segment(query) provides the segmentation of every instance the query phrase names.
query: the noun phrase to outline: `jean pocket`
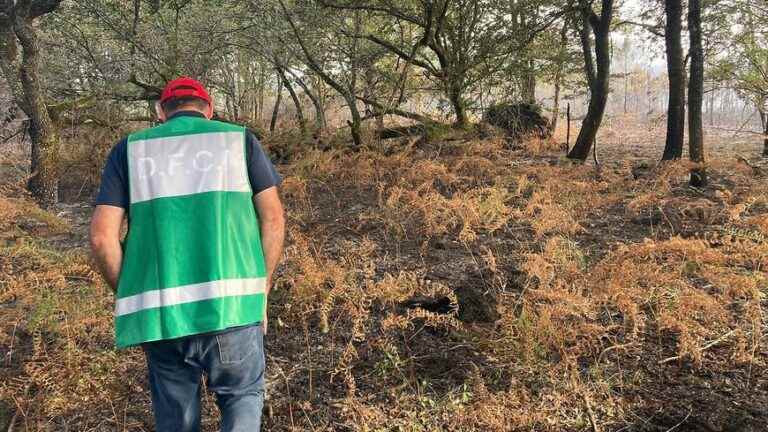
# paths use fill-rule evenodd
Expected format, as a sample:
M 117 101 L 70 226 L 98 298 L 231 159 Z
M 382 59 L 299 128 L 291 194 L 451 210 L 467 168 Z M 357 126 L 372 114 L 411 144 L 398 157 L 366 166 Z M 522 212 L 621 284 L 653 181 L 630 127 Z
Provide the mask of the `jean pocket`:
M 234 364 L 239 363 L 251 356 L 260 349 L 262 342 L 261 326 L 251 326 L 244 328 L 217 335 L 216 336 L 221 364 Z

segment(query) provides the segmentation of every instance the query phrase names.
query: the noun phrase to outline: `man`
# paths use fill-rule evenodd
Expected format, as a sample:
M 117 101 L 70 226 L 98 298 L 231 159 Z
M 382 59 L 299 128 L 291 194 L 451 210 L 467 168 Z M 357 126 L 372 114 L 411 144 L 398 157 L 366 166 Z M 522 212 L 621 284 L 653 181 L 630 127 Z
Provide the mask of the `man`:
M 202 374 L 206 374 L 208 387 L 215 393 L 222 417 L 221 432 L 259 431 L 264 392 L 264 369 L 263 336 L 267 327 L 266 303 L 272 275 L 283 251 L 284 215 L 277 188 L 281 180 L 254 136 L 242 127 L 210 120 L 213 113 L 211 98 L 200 83 L 184 76 L 167 84 L 156 107 L 162 125 L 131 134 L 113 148 L 105 168 L 91 226 L 91 246 L 100 270 L 116 294 L 115 331 L 118 348 L 141 345 L 145 351 L 157 431 L 192 432 L 200 429 L 200 398 Z M 128 232 L 123 246 L 119 240 L 123 216 L 128 215 Z

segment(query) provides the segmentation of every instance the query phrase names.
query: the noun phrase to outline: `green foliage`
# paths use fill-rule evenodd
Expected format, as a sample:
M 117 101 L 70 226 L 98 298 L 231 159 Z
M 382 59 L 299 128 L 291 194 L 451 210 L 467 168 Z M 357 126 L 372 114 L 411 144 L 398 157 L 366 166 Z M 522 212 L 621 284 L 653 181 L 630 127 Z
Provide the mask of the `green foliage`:
M 763 113 L 768 111 L 768 32 L 768 10 L 751 0 L 735 2 L 723 2 L 721 15 L 728 15 L 728 22 L 740 22 L 738 26 L 727 25 L 730 31 L 725 52 L 712 56 L 713 60 L 710 68 L 707 72 L 710 78 L 716 82 L 726 83 L 736 89 L 743 98 L 749 101 Z
M 265 95 L 273 94 L 280 72 L 299 95 L 300 103 L 312 102 L 318 127 L 326 126 L 325 112 L 339 95 L 351 110 L 350 101 L 359 98 L 368 117 L 399 110 L 426 95 L 441 104 L 461 127 L 469 122 L 466 114 L 477 109 L 476 99 L 494 86 L 509 94 L 518 94 L 514 87 L 541 77 L 571 75 L 575 50 L 562 48 L 559 29 L 567 25 L 560 0 L 538 0 L 530 2 L 467 1 L 387 2 L 377 0 L 349 3 L 334 1 L 284 2 L 285 12 L 276 0 L 262 2 L 205 0 L 186 2 L 118 2 L 111 0 L 88 0 L 63 3 L 59 11 L 44 20 L 41 34 L 46 50 L 44 69 L 51 98 L 64 101 L 91 94 L 124 102 L 127 116 L 152 115 L 150 104 L 166 81 L 180 75 L 194 76 L 212 87 L 219 112 L 227 119 L 263 124 L 270 109 Z

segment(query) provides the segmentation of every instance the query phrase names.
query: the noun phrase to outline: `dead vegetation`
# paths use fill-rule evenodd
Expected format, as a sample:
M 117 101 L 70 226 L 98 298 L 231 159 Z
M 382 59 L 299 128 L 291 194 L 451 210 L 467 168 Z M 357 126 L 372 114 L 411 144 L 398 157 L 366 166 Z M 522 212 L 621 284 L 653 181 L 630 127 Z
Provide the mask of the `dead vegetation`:
M 466 134 L 447 140 L 435 140 L 384 151 L 375 144 L 358 152 L 308 149 L 281 168 L 290 223 L 289 244 L 270 302 L 268 430 L 430 431 L 435 430 L 484 431 L 669 430 L 757 431 L 767 423 L 765 314 L 768 283 L 768 197 L 759 174 L 734 160 L 710 166 L 712 187 L 702 190 L 688 188 L 686 165 L 641 169 L 629 162 L 608 163 L 599 172 L 590 166 L 570 164 L 551 152 L 557 146 L 543 139 L 512 152 L 500 138 L 478 139 Z M 35 209 L 23 198 L 1 198 L 0 221 L 4 234 L 0 248 L 0 345 L 3 358 L 0 418 L 15 416 L 16 430 L 153 430 L 141 350 L 118 352 L 112 348 L 111 315 L 112 299 L 89 266 L 83 247 L 55 248 L 45 238 L 68 229 L 56 217 Z M 207 416 L 206 430 L 216 430 L 214 417 Z M 72 240 L 84 244 L 73 231 Z

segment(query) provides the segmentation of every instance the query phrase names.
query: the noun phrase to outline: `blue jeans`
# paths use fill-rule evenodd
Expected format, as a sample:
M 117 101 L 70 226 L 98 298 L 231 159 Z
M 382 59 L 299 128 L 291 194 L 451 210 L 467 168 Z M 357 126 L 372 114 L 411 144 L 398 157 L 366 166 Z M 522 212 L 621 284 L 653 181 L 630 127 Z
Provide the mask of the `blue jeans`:
M 216 401 L 221 413 L 221 432 L 259 432 L 264 398 L 264 374 L 265 366 L 263 344 L 263 328 L 260 324 L 214 333 L 197 335 L 176 339 L 143 344 L 147 359 L 154 414 L 157 432 L 199 432 L 201 409 L 200 403 L 202 374 L 207 374 L 207 387 L 216 394 Z

